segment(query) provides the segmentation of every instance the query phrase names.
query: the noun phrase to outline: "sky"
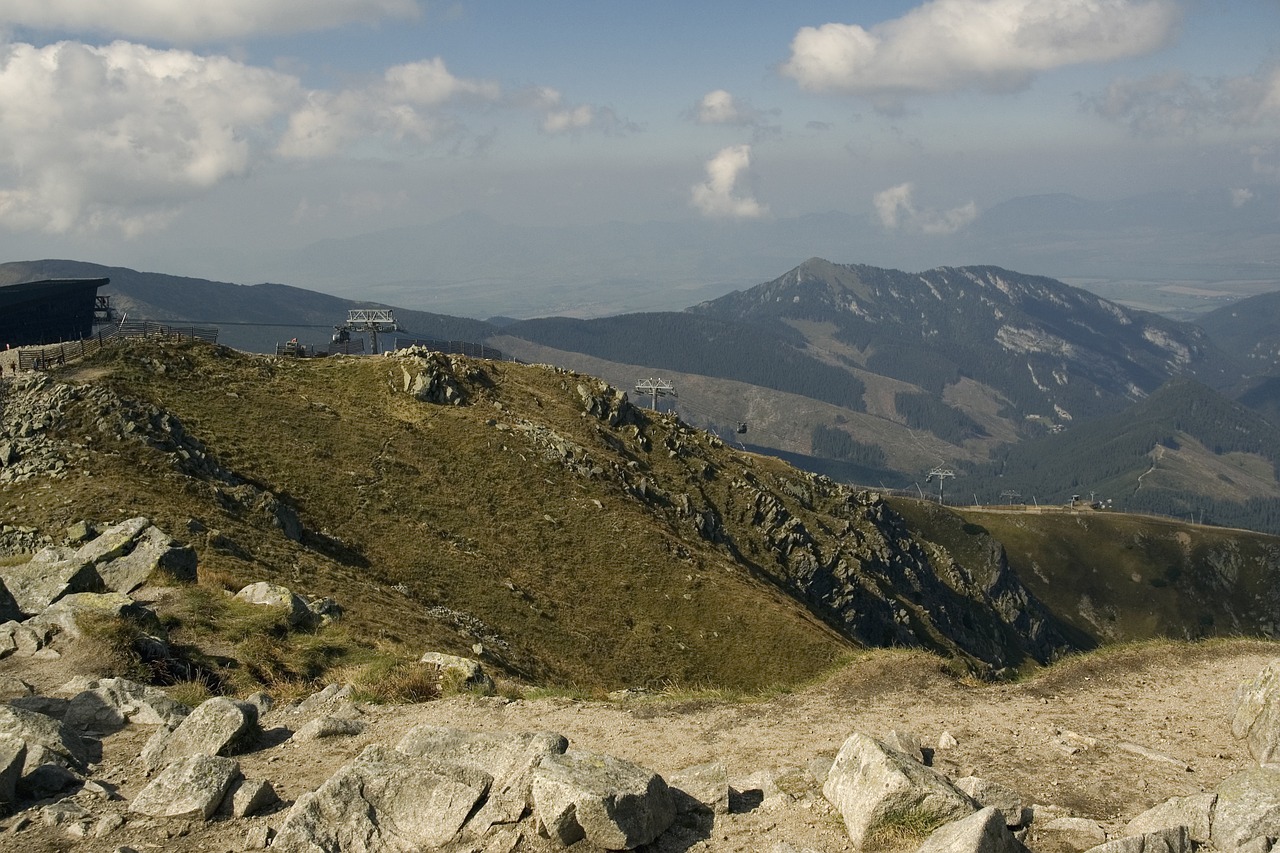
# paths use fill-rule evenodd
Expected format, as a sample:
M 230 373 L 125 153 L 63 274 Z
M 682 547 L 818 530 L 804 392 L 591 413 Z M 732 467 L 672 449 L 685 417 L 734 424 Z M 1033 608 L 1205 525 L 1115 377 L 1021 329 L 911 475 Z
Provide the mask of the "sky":
M 1101 201 L 1163 190 L 1213 190 L 1240 207 L 1280 184 L 1280 0 L 868 0 L 649 2 L 468 0 L 6 0 L 0 7 L 0 260 L 63 257 L 215 279 L 254 281 L 253 263 L 226 259 L 442 220 L 472 210 L 514 225 L 716 221 L 729 228 L 835 210 L 864 215 L 887 235 L 927 242 L 961 232 L 991 206 L 1009 198 L 1060 192 Z

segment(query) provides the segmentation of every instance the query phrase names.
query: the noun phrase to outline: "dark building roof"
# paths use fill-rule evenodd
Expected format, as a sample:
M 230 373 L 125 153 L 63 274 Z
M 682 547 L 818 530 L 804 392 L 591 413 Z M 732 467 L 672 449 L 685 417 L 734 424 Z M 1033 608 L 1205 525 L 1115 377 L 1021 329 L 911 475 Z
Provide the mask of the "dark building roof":
M 88 278 L 84 279 L 55 279 L 27 282 L 0 286 L 0 343 L 14 346 L 52 343 L 82 339 L 92 335 L 98 288 L 109 284 L 108 278 Z

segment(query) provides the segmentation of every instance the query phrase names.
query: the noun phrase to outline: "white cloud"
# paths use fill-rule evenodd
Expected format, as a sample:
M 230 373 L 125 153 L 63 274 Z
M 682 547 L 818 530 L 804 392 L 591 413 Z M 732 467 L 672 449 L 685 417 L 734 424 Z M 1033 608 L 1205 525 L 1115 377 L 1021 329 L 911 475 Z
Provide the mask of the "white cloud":
M 120 41 L 98 48 L 72 42 L 61 42 L 41 48 L 22 43 L 0 46 L 0 222 L 12 228 L 58 232 L 107 229 L 134 235 L 163 225 L 187 199 L 227 179 L 247 173 L 264 128 L 290 108 L 301 92 L 296 78 L 217 56 L 205 57 L 184 51 L 155 49 Z
M 1280 65 L 1262 69 L 1254 74 L 1208 80 L 1194 80 L 1179 72 L 1167 72 L 1140 79 L 1121 78 L 1112 82 L 1105 91 L 1085 101 L 1085 106 L 1105 118 L 1125 124 L 1135 133 L 1141 135 L 1164 135 L 1195 132 L 1207 127 L 1224 126 L 1239 127 L 1257 127 L 1280 121 Z
M 1068 65 L 1109 61 L 1146 54 L 1166 44 L 1174 34 L 1180 15 L 1175 0 L 930 0 L 901 17 L 866 29 L 854 24 L 831 23 L 799 30 L 793 40 L 791 57 L 780 69 L 807 90 L 893 99 L 909 95 L 978 89 L 997 92 L 1023 89 L 1037 73 Z
M 750 116 L 744 116 L 732 94 L 725 90 L 719 89 L 707 93 L 700 102 L 697 109 L 697 120 L 703 124 L 717 124 L 738 125 L 751 122 Z
M 745 218 L 758 218 L 767 214 L 767 209 L 748 194 L 742 194 L 738 185 L 740 179 L 750 166 L 751 146 L 745 144 L 723 148 L 706 164 L 707 181 L 694 186 L 691 191 L 691 204 L 703 214 L 710 217 Z
M 1233 208 L 1241 208 L 1255 197 L 1253 191 L 1247 188 L 1233 188 L 1229 191 Z
M 417 0 L 215 0 L 27 0 L 6 0 L 0 10 L 0 26 L 19 26 L 48 30 L 105 33 L 133 39 L 153 39 L 181 43 L 205 43 L 212 40 L 330 29 L 348 23 L 371 23 L 385 18 L 408 19 L 422 14 Z
M 912 183 L 906 182 L 879 192 L 873 198 L 873 203 L 882 224 L 888 230 L 904 229 L 931 235 L 948 235 L 960 230 L 976 219 L 978 212 L 976 204 L 971 201 L 964 205 L 944 211 L 917 208 L 913 200 L 914 188 Z
M 638 126 L 619 117 L 613 109 L 587 104 L 565 105 L 562 93 L 552 87 L 535 87 L 514 93 L 508 100 L 510 106 L 530 109 L 541 114 L 540 129 L 545 133 L 553 135 L 593 130 L 608 134 L 636 132 L 640 130 Z
M 485 103 L 497 101 L 502 97 L 501 87 L 494 82 L 456 77 L 448 71 L 443 60 L 436 58 L 394 66 L 385 72 L 381 81 L 365 87 L 332 92 L 323 90 L 308 93 L 307 102 L 289 117 L 288 126 L 276 149 L 281 156 L 299 159 L 315 159 L 340 155 L 356 142 L 386 140 L 401 144 L 428 144 L 457 130 L 457 122 L 439 109 L 449 103 L 475 101 Z

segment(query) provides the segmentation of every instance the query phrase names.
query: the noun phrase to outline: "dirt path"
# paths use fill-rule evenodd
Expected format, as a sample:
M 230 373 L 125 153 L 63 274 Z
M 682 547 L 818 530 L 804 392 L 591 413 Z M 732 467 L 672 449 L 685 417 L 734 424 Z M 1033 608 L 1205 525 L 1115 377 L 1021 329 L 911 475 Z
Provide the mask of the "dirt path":
M 299 746 L 286 743 L 239 757 L 246 777 L 271 779 L 287 801 L 321 784 L 339 765 L 370 743 L 394 744 L 413 724 L 426 723 L 476 730 L 545 730 L 563 733 L 573 745 L 633 760 L 666 775 L 703 762 L 723 761 L 739 795 L 732 814 L 718 817 L 713 825 L 679 826 L 653 846 L 653 851 L 768 851 L 781 842 L 800 850 L 837 851 L 851 849 L 839 818 L 823 799 L 812 774 L 855 730 L 882 737 L 894 729 L 916 734 L 925 745 L 935 746 L 944 730 L 954 736 L 959 746 L 934 753 L 934 766 L 951 776 L 978 775 L 1021 793 L 1026 802 L 1058 806 L 1073 815 L 1094 818 L 1115 833 L 1133 816 L 1168 797 L 1212 790 L 1224 777 L 1251 764 L 1246 750 L 1230 736 L 1231 701 L 1235 689 L 1280 653 L 1276 645 L 1242 641 L 1189 647 L 1165 645 L 1105 653 L 1063 663 L 1034 680 L 1012 685 L 973 685 L 944 676 L 936 659 L 917 653 L 873 652 L 819 686 L 757 703 L 726 703 L 706 700 L 597 703 L 557 698 L 522 700 L 460 697 L 414 706 L 366 707 L 368 730 L 358 737 Z M 225 821 L 189 828 L 190 835 L 159 840 L 173 850 L 239 850 L 249 823 Z M 1 849 L 72 849 L 47 832 L 28 830 L 17 836 L 0 833 Z M 114 832 L 104 850 L 155 843 L 158 826 L 144 820 Z M 106 742 L 104 764 L 137 755 L 147 731 L 126 731 Z M 127 799 L 146 781 L 133 769 L 114 779 Z M 264 722 L 267 727 L 300 724 L 274 712 Z M 278 826 L 283 811 L 259 819 Z M 1148 757 L 1122 747 L 1122 743 L 1144 748 Z

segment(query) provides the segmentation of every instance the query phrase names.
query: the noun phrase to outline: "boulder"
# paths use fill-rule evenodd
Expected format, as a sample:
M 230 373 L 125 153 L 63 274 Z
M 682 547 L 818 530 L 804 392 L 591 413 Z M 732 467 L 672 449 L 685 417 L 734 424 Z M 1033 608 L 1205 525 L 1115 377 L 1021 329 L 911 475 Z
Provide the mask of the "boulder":
M 1030 812 L 1025 807 L 1021 798 L 1013 792 L 995 783 L 972 775 L 955 780 L 955 786 L 972 798 L 982 807 L 993 807 L 998 809 L 1004 817 L 1007 827 L 1021 827 L 1030 822 Z
M 270 782 L 263 780 L 249 780 L 241 778 L 233 783 L 223 800 L 219 811 L 237 818 L 253 816 L 279 803 L 279 798 Z
M 362 720 L 325 715 L 315 718 L 300 728 L 290 739 L 294 742 L 305 742 L 330 737 L 361 735 L 367 725 Z
M 312 627 L 319 619 L 308 607 L 306 601 L 284 586 L 269 583 L 264 581 L 248 585 L 235 594 L 235 598 L 251 604 L 281 608 L 287 611 L 290 625 L 296 627 Z
M 539 825 L 553 838 L 567 846 L 585 838 L 590 844 L 610 850 L 628 850 L 652 842 L 670 826 L 676 815 L 671 792 L 662 777 L 642 767 L 610 756 L 574 750 L 545 757 L 534 774 L 532 789 L 535 816 Z
M 143 531 L 130 552 L 95 566 L 105 589 L 125 594 L 130 593 L 144 585 L 157 570 L 163 570 L 178 580 L 194 582 L 196 578 L 197 557 L 194 549 L 179 545 L 157 528 L 152 526 Z
M 24 742 L 26 746 L 26 758 L 23 771 L 24 775 L 45 764 L 82 769 L 87 765 L 87 757 L 84 746 L 79 737 L 57 720 L 42 714 L 6 705 L 0 705 L 0 734 L 10 735 Z
M 1189 853 L 1193 848 L 1186 826 L 1178 826 L 1136 836 L 1129 836 L 1111 840 L 1090 849 L 1087 853 Z
M 1001 811 L 993 807 L 986 807 L 964 818 L 945 824 L 933 832 L 918 849 L 916 853 L 1025 853 L 1025 849 L 1007 828 L 1006 820 Z
M 147 772 L 150 773 L 178 759 L 194 755 L 216 756 L 233 753 L 257 734 L 257 708 L 251 704 L 223 697 L 214 697 L 202 703 L 181 721 L 172 731 L 161 728 L 150 738 L 142 750 L 141 757 Z
M 6 675 L 0 675 L 0 702 L 8 701 L 13 699 L 32 696 L 35 692 L 33 687 L 26 682 L 14 676 Z
M 902 753 L 922 763 L 926 763 L 924 749 L 919 738 L 910 732 L 903 732 L 896 730 L 891 730 L 888 735 L 882 741 L 885 745 Z
M 443 680 L 453 680 L 461 689 L 473 689 L 490 694 L 495 688 L 493 681 L 484 671 L 482 665 L 473 659 L 436 652 L 427 652 L 421 657 L 420 662 L 434 665 L 441 671 Z
M 73 559 L 89 565 L 96 565 L 122 556 L 134 550 L 135 541 L 142 532 L 150 526 L 150 521 L 144 517 L 135 517 L 111 526 L 76 550 Z
M 77 639 L 83 635 L 80 620 L 85 617 L 124 618 L 155 630 L 160 630 L 159 622 L 154 612 L 126 595 L 118 593 L 69 593 L 24 623 L 35 630 L 55 631 Z
M 1233 775 L 1222 781 L 1217 788 L 1217 800 L 1212 817 L 1211 842 L 1219 850 L 1231 850 L 1259 836 L 1280 837 L 1280 771 L 1262 767 L 1255 767 Z
M 299 797 L 284 820 L 270 849 L 276 853 L 315 853 L 340 850 L 344 853 L 410 853 L 442 846 L 455 837 L 473 809 L 487 793 L 491 779 L 483 774 L 439 764 L 379 746 L 369 746 L 316 790 Z
M 1212 820 L 1217 800 L 1216 793 L 1208 792 L 1184 797 L 1174 797 L 1149 809 L 1136 817 L 1127 824 L 1126 833 L 1131 836 L 1141 835 L 1185 825 L 1192 841 L 1202 845 L 1210 841 Z
M 1235 694 L 1233 706 L 1232 733 L 1237 739 L 1244 740 L 1251 755 L 1261 763 L 1275 762 L 1280 754 L 1280 658 L 1268 664 L 1254 679 L 1241 685 Z
M 88 686 L 71 699 L 63 719 L 64 724 L 79 733 L 108 734 L 116 731 L 131 723 L 162 726 L 173 730 L 192 710 L 171 698 L 161 690 L 122 678 L 104 678 L 89 682 Z
M 729 791 L 728 772 L 726 766 L 719 762 L 712 762 L 686 768 L 670 776 L 667 781 L 671 787 L 682 792 L 715 814 L 729 814 Z
M 155 817 L 206 820 L 215 813 L 233 783 L 241 774 L 236 760 L 212 755 L 190 755 L 171 763 L 134 798 L 129 807 L 130 812 Z
M 423 724 L 414 727 L 401 739 L 396 748 L 408 755 L 457 766 L 486 774 L 492 778 L 486 801 L 468 823 L 468 828 L 481 835 L 495 824 L 517 822 L 533 804 L 531 791 L 535 771 L 544 757 L 563 754 L 568 749 L 568 742 L 563 736 L 551 733 L 472 732 Z
M 28 563 L 0 568 L 0 579 L 23 616 L 28 617 L 36 615 L 53 603 L 67 595 L 78 592 L 98 592 L 101 588 L 101 581 L 91 563 L 74 558 L 63 560 L 58 558 L 59 554 L 51 548 L 36 554 Z
M 832 765 L 823 788 L 823 794 L 841 814 L 854 847 L 861 847 L 878 832 L 906 815 L 911 815 L 913 820 L 941 824 L 965 817 L 978 810 L 977 804 L 940 774 L 869 736 L 854 732 L 845 742 Z
M 17 803 L 17 784 L 22 775 L 26 757 L 26 743 L 18 737 L 6 734 L 0 736 L 0 815 L 9 813 Z
M 0 624 L 0 658 L 7 657 L 11 654 L 32 655 L 44 647 L 47 637 L 43 632 L 38 632 L 25 623 L 10 620 Z
M 0 581 L 0 622 L 16 621 L 21 621 L 24 616 L 17 602 L 1 579 Z

